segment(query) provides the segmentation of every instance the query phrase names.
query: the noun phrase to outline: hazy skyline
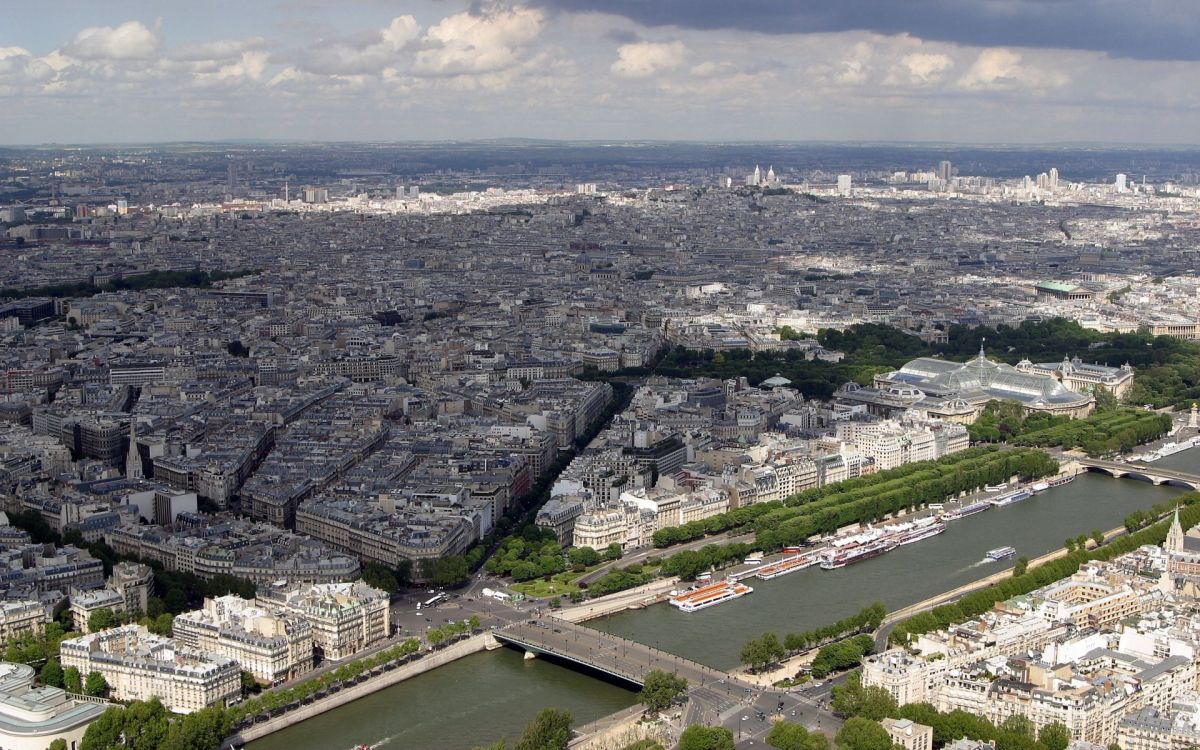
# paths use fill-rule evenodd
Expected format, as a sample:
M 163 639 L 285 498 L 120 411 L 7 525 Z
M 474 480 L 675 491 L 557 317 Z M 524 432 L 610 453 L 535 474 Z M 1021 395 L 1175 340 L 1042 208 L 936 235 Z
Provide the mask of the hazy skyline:
M 1189 0 L 1150 0 L 1135 6 L 1103 0 L 985 0 L 981 2 L 848 0 L 840 3 L 690 0 L 532 0 L 506 3 L 423 0 L 412 2 L 299 0 L 260 3 L 115 1 L 104 3 L 65 1 L 51 14 L 30 5 L 8 7 L 0 44 L 0 144 L 246 139 L 380 140 L 493 138 L 1022 142 L 1102 141 L 1156 144 L 1200 142 L 1200 23 Z

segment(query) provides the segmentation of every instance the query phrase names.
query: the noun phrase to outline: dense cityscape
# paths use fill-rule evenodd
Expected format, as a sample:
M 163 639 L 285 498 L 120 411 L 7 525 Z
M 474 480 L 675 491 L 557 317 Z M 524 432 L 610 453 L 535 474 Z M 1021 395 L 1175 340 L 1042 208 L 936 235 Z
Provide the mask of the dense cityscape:
M 747 750 L 1193 750 L 1200 741 L 1200 152 L 1192 145 L 1194 35 L 1191 8 L 1140 14 L 1081 0 L 1088 24 L 1053 4 L 913 3 L 904 14 L 857 0 L 819 10 L 804 3 L 649 5 L 579 0 L 413 5 L 413 15 L 313 1 L 222 13 L 218 0 L 186 10 L 167 2 L 156 22 L 92 20 L 96 8 L 75 7 L 81 31 L 21 10 L 29 38 L 0 40 L 0 257 L 0 750 Z

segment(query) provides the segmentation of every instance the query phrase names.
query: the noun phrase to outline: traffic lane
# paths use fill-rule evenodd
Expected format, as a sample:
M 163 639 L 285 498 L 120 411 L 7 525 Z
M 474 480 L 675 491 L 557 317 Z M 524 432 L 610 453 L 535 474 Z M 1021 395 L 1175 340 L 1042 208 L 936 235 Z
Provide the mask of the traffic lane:
M 832 736 L 840 726 L 840 722 L 834 717 L 808 704 L 798 694 L 761 694 L 723 724 L 733 734 L 737 748 L 757 748 L 766 746 L 766 740 L 776 721 L 782 720 L 800 724 L 812 731 L 822 732 Z
M 493 625 L 500 627 L 528 618 L 528 613 L 509 604 L 485 597 L 459 597 L 433 606 L 416 609 L 416 599 L 393 601 L 391 612 L 393 628 L 410 635 L 419 635 L 430 628 L 467 619 L 473 616 L 479 617 L 481 627 L 488 628 Z

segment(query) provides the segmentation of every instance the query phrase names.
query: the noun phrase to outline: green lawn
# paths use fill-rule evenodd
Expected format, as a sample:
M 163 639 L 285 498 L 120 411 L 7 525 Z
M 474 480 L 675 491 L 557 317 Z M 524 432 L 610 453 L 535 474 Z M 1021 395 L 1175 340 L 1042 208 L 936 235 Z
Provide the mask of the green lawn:
M 548 598 L 556 596 L 568 596 L 573 593 L 581 592 L 575 581 L 587 572 L 567 571 L 553 575 L 548 582 L 543 577 L 524 582 L 512 584 L 509 588 L 514 591 L 519 592 L 530 598 Z

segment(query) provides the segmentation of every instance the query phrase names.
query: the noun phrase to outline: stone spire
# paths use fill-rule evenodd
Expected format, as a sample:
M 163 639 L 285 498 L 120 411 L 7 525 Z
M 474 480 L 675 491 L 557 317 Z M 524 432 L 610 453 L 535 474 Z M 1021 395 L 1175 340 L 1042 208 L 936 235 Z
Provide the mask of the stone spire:
M 137 421 L 137 417 L 131 417 L 130 425 L 129 448 L 126 461 L 126 477 L 132 479 L 140 479 L 144 478 L 142 462 L 137 447 L 136 427 Z
M 1172 523 L 1163 546 L 1167 552 L 1181 552 L 1184 548 L 1184 533 L 1181 526 L 1178 507 L 1176 507 L 1174 514 Z

